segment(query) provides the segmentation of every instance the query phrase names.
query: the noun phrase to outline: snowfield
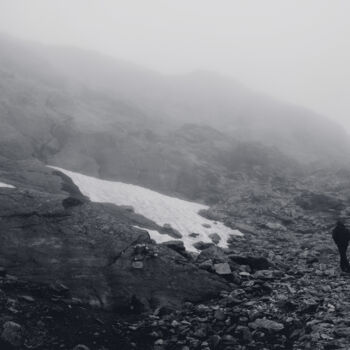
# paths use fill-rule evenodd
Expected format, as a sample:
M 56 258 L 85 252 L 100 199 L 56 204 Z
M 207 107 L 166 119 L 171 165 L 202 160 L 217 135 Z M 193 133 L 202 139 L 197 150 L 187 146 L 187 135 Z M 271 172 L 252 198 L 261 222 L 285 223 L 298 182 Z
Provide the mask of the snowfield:
M 0 189 L 1 187 L 4 188 L 16 188 L 14 186 L 10 185 L 0 182 Z
M 227 241 L 231 235 L 242 235 L 239 231 L 231 229 L 220 222 L 214 222 L 203 217 L 198 214 L 199 210 L 208 208 L 208 206 L 201 204 L 184 200 L 161 194 L 152 190 L 138 186 L 121 182 L 103 180 L 81 174 L 56 167 L 51 167 L 64 173 L 71 178 L 83 194 L 89 197 L 91 201 L 113 203 L 117 205 L 123 205 L 132 206 L 136 213 L 140 214 L 154 221 L 160 226 L 168 223 L 182 234 L 182 240 L 187 250 L 196 252 L 198 250 L 193 247 L 193 243 L 200 242 L 212 242 L 209 235 L 216 232 L 221 238 L 218 246 L 223 247 L 227 247 Z M 155 230 L 143 229 L 149 232 L 150 237 L 159 243 L 175 239 L 171 236 L 162 234 Z M 190 233 L 197 233 L 198 237 L 191 237 Z

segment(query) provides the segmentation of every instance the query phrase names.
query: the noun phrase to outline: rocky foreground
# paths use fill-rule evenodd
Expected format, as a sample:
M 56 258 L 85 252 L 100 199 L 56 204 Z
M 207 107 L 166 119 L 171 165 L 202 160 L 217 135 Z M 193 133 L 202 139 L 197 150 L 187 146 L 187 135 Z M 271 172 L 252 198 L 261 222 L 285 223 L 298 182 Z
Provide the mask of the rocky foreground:
M 337 253 L 327 229 L 315 234 L 299 234 L 283 232 L 272 235 L 267 232 L 248 233 L 243 237 L 235 237 L 229 250 L 223 251 L 213 246 L 203 250 L 196 260 L 201 269 L 220 275 L 229 283 L 230 288 L 222 292 L 217 298 L 201 303 L 186 302 L 177 308 L 159 307 L 151 312 L 144 312 L 136 302 L 123 314 L 88 306 L 70 295 L 70 290 L 64 285 L 43 285 L 29 283 L 1 271 L 0 296 L 2 332 L 1 337 L 1 349 L 101 349 L 182 349 L 328 349 L 350 349 L 350 277 L 339 272 Z
M 88 201 L 68 177 L 35 161 L 12 161 L 0 159 L 0 180 L 13 186 L 0 189 L 0 291 L 0 349 L 78 350 L 151 349 L 157 350 L 226 349 L 350 349 L 350 277 L 339 272 L 337 251 L 329 233 L 337 217 L 348 214 L 347 185 L 326 180 L 322 191 L 315 188 L 314 193 L 306 192 L 303 187 L 285 193 L 273 188 L 257 191 L 262 194 L 262 199 L 241 186 L 242 195 L 203 214 L 215 220 L 222 219 L 229 225 L 244 232 L 244 237 L 232 237 L 229 249 L 220 249 L 214 244 L 204 243 L 195 247 L 201 250 L 199 256 L 186 252 L 181 240 L 157 245 L 145 231 L 134 227 L 138 226 L 160 230 L 156 223 L 123 207 Z M 244 192 L 253 194 L 249 197 L 244 197 Z M 296 198 L 287 201 L 291 193 Z
M 29 45 L 1 35 L 0 44 L 0 186 L 0 222 L 0 349 L 85 350 L 146 349 L 207 349 L 350 349 L 350 330 L 349 277 L 339 272 L 337 252 L 330 236 L 331 227 L 338 217 L 350 217 L 349 136 L 335 125 L 304 110 L 272 101 L 211 74 L 195 74 L 183 79 L 169 80 L 147 71 L 83 52 Z M 213 244 L 198 242 L 199 256 L 186 252 L 180 241 L 157 245 L 146 230 L 167 231 L 175 239 L 181 238 L 171 227 L 137 214 L 129 207 L 93 202 L 86 198 L 66 175 L 48 168 L 45 163 L 106 179 L 130 182 L 170 195 L 209 204 L 212 208 L 200 212 L 202 216 L 243 232 L 245 237 L 233 237 L 229 249 L 217 249 L 219 235 L 211 237 Z

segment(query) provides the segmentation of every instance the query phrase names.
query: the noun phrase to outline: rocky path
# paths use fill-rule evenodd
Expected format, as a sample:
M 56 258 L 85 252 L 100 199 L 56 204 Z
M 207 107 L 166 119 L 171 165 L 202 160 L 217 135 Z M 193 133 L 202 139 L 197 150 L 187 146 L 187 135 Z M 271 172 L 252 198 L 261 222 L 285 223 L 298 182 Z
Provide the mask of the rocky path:
M 79 300 L 72 300 L 64 287 L 52 287 L 45 289 L 19 281 L 2 273 L 0 299 L 2 331 L 0 348 L 17 349 L 104 349 L 149 349 L 160 350 L 173 349 L 186 350 L 239 349 L 350 349 L 350 276 L 342 274 L 338 268 L 338 256 L 329 232 L 324 231 L 317 234 L 299 234 L 282 232 L 271 235 L 267 231 L 233 238 L 231 251 L 224 252 L 214 249 L 205 249 L 197 259 L 203 269 L 213 269 L 214 263 L 229 264 L 232 273 L 223 276 L 230 282 L 232 290 L 221 293 L 220 297 L 202 304 L 185 303 L 179 310 L 160 308 L 149 314 L 124 318 L 79 304 Z M 247 259 L 247 256 L 257 257 L 265 259 Z

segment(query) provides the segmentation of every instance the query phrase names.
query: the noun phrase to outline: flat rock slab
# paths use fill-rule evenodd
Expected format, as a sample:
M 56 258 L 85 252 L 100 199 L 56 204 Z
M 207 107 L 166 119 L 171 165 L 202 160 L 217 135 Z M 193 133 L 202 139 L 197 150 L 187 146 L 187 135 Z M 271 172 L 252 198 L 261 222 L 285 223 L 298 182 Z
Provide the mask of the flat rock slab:
M 221 263 L 217 264 L 213 264 L 215 265 L 213 267 L 215 272 L 219 275 L 228 275 L 232 273 L 230 266 L 228 263 Z

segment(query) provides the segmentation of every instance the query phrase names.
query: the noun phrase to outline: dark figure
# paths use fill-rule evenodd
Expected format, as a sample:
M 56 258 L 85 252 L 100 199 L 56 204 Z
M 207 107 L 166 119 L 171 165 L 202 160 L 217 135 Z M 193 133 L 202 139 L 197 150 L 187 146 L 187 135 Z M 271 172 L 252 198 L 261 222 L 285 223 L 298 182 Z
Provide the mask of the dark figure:
M 340 266 L 342 271 L 350 273 L 350 266 L 349 262 L 347 258 L 347 250 L 350 238 L 350 232 L 341 221 L 338 221 L 335 228 L 333 229 L 332 234 L 333 239 L 335 242 L 338 248 L 340 256 Z

